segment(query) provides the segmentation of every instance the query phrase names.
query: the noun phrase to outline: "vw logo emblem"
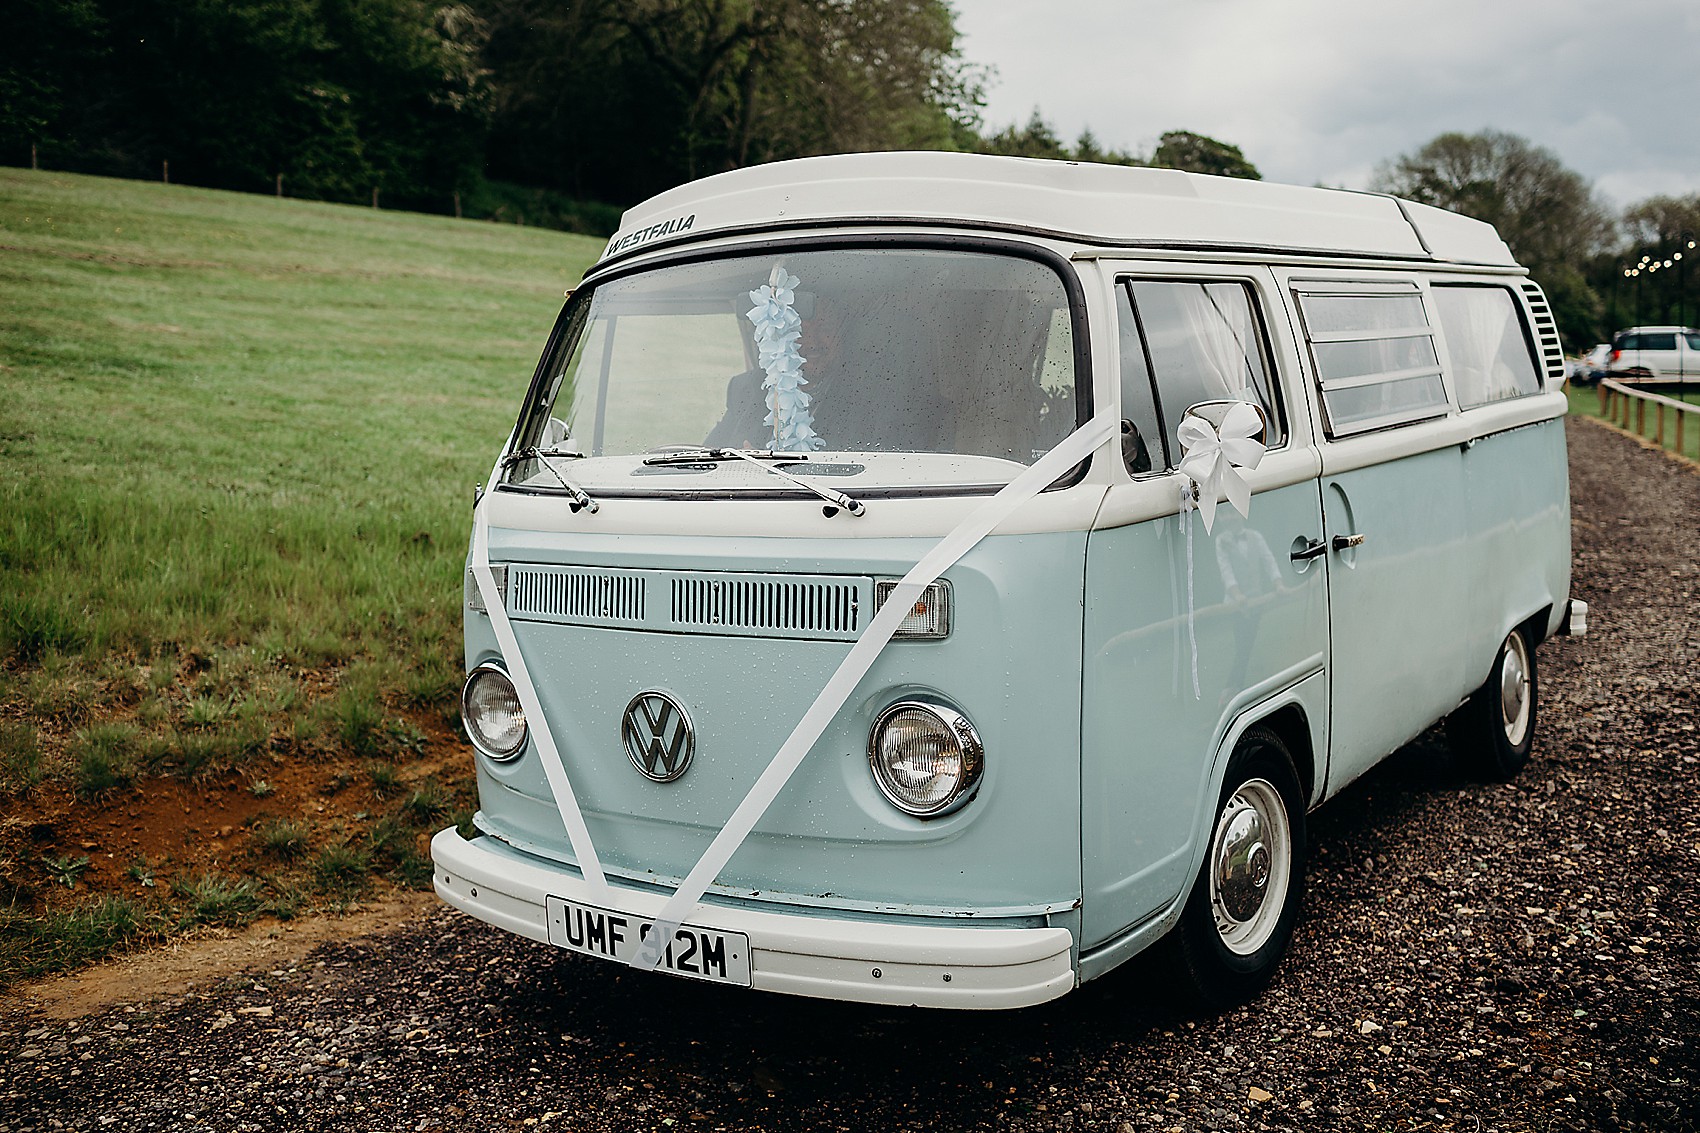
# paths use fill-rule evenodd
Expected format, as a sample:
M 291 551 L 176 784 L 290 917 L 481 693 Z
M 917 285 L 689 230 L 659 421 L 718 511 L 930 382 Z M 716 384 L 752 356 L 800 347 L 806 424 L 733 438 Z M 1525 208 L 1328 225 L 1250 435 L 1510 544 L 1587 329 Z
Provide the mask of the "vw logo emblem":
M 670 696 L 658 691 L 640 693 L 627 706 L 622 719 L 621 734 L 624 747 L 634 767 L 647 778 L 657 782 L 668 782 L 678 779 L 687 771 L 694 754 L 694 731 L 684 708 Z

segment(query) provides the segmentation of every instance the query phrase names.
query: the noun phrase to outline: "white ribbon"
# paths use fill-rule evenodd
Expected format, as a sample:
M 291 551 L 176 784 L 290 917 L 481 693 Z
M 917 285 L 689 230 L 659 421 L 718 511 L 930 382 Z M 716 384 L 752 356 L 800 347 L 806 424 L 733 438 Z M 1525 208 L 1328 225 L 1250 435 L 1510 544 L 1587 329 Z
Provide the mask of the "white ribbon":
M 659 966 L 667 944 L 760 820 L 872 665 L 912 607 L 928 586 L 1019 508 L 1117 433 L 1116 421 L 1095 416 L 963 519 L 903 577 L 675 893 L 667 900 L 630 964 L 650 971 Z M 473 573 L 526 717 L 571 846 L 595 899 L 611 906 L 615 902 L 510 623 L 489 567 L 487 506 L 498 475 L 493 470 L 490 491 L 476 510 L 471 558 Z
M 1224 496 L 1242 517 L 1248 518 L 1251 493 L 1249 485 L 1239 473 L 1239 468 L 1256 469 L 1265 453 L 1265 444 L 1255 439 L 1264 427 L 1262 418 L 1251 404 L 1237 401 L 1226 412 L 1219 430 L 1207 420 L 1197 415 L 1187 415 L 1178 428 L 1178 438 L 1184 454 L 1177 469 L 1196 486 L 1198 508 L 1207 534 L 1211 532 L 1217 504 Z
M 471 568 L 511 681 L 518 695 L 541 762 L 576 859 L 597 903 L 610 904 L 609 886 L 560 755 L 546 722 L 542 706 L 506 612 L 504 598 L 497 588 L 489 563 L 487 510 L 501 471 L 499 463 L 488 481 L 490 487 L 476 509 L 471 552 Z
M 961 521 L 903 577 L 692 870 L 655 918 L 655 927 L 630 962 L 633 967 L 652 970 L 660 964 L 664 948 L 759 821 L 867 672 L 925 589 L 1014 512 L 1120 431 L 1118 423 L 1107 417 L 1092 418 Z

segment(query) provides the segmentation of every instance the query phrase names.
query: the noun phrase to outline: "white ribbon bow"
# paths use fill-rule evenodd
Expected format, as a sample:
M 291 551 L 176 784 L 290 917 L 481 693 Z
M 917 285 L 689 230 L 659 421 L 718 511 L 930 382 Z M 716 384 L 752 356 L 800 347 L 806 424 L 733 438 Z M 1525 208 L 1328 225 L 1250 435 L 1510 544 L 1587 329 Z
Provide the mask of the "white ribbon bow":
M 1237 469 L 1256 469 L 1266 450 L 1264 444 L 1254 438 L 1263 430 L 1263 421 L 1254 407 L 1247 402 L 1237 402 L 1228 409 L 1219 430 L 1201 416 L 1187 415 L 1179 426 L 1178 437 L 1184 455 L 1177 469 L 1196 485 L 1198 506 L 1206 533 L 1211 531 L 1217 504 L 1224 496 L 1242 517 L 1249 517 L 1251 489 Z

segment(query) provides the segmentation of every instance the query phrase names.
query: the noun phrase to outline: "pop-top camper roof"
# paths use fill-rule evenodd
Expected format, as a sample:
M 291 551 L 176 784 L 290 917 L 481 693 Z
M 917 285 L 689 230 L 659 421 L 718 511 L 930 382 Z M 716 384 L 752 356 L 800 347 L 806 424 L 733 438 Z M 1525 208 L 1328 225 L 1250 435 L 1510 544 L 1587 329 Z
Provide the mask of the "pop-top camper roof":
M 1511 252 L 1490 225 L 1457 214 L 1380 195 L 1208 176 L 1170 170 L 939 152 L 893 152 L 814 157 L 746 168 L 702 179 L 659 194 L 628 211 L 603 255 L 604 261 L 663 244 L 738 232 L 827 225 L 914 223 L 1021 231 L 1107 246 L 1251 249 L 1515 266 Z

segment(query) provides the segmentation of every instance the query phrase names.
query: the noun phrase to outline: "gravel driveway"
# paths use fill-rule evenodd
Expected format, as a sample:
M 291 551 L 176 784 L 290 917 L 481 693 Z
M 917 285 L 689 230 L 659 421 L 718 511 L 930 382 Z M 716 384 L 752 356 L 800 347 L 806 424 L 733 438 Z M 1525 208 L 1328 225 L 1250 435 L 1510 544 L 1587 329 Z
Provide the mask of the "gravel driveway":
M 1570 423 L 1578 596 L 1591 603 L 1591 636 L 1541 648 L 1543 733 L 1533 763 L 1513 785 L 1479 786 L 1457 777 L 1432 736 L 1410 746 L 1314 817 L 1310 903 L 1282 979 L 1250 1009 L 1201 1022 L 1150 997 L 1153 969 L 1137 962 L 1046 1007 L 1004 1015 L 932 1014 L 793 1000 L 635 974 L 526 943 L 443 910 L 395 936 L 324 948 L 306 963 L 195 994 L 62 1024 L 15 1016 L 0 1020 L 0 1131 L 118 1128 L 485 1130 L 548 1127 L 579 1130 L 1198 1129 L 1700 1130 L 1700 806 L 1694 791 L 1700 748 L 1694 669 L 1700 650 L 1700 477 L 1602 426 Z

